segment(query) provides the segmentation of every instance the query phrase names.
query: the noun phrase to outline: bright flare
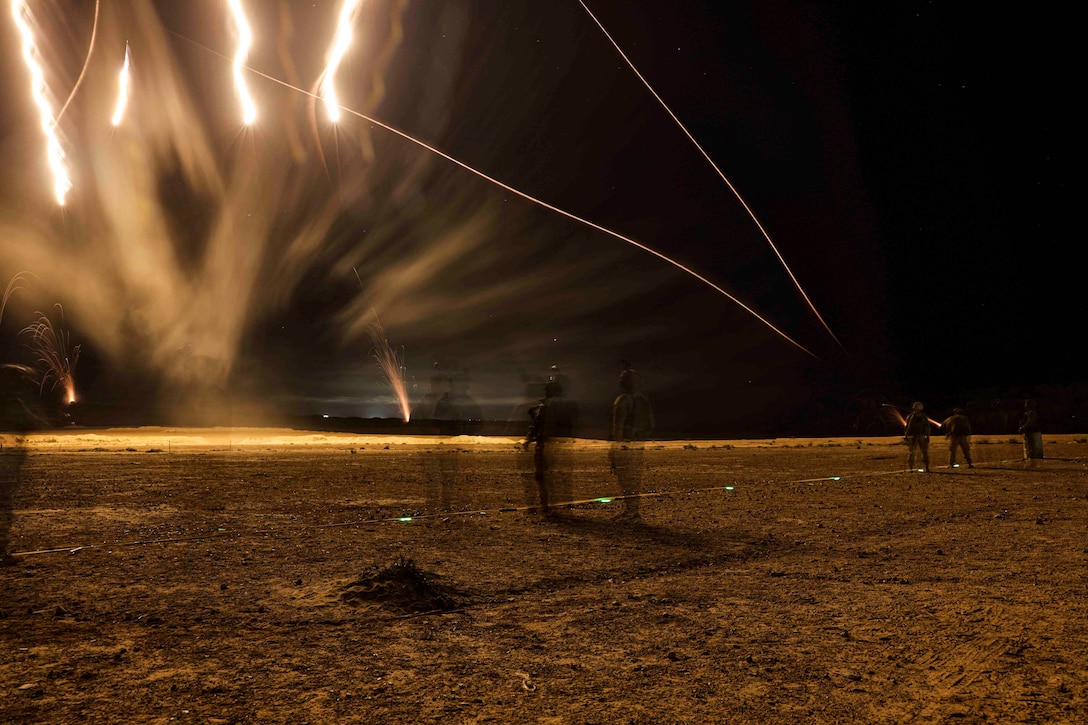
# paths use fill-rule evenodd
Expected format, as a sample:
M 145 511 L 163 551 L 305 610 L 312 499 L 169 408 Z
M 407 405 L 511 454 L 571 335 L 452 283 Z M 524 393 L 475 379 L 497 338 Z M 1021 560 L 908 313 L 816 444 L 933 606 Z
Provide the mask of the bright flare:
M 126 41 L 126 47 L 124 61 L 119 80 L 119 95 L 113 116 L 111 120 L 112 125 L 116 127 L 121 123 L 127 104 L 129 92 L 129 79 L 130 57 L 129 46 Z
M 338 20 L 337 30 L 332 47 L 329 52 L 327 65 L 322 78 L 320 90 L 330 120 L 334 123 L 340 121 L 340 106 L 335 90 L 335 74 L 352 40 L 352 28 L 355 14 L 359 7 L 361 0 L 344 0 Z
M 56 132 L 56 123 L 50 101 L 47 96 L 48 90 L 33 33 L 29 23 L 29 11 L 24 0 L 12 0 L 12 14 L 22 40 L 23 57 L 31 74 L 31 90 L 33 99 L 39 111 L 42 130 L 46 137 L 49 166 L 54 178 L 54 191 L 58 204 L 64 205 L 66 195 L 72 186 L 64 160 L 65 155 Z
M 238 46 L 233 63 L 233 73 L 235 85 L 243 111 L 243 122 L 248 125 L 253 123 L 256 119 L 256 107 L 249 92 L 244 76 L 245 68 L 249 50 L 252 45 L 253 36 L 240 0 L 229 0 L 229 6 L 239 35 Z

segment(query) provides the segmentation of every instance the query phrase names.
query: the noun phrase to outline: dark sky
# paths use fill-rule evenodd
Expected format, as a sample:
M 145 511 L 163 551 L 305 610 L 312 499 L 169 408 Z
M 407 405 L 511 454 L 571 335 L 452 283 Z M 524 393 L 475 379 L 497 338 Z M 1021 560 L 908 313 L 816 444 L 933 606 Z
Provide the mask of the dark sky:
M 625 3 L 599 3 L 603 20 L 631 42 L 657 36 L 652 48 L 635 49 L 632 56 L 652 80 L 653 68 L 668 68 L 657 85 L 758 211 L 807 287 L 862 368 L 886 374 L 892 389 L 915 395 L 1084 379 L 1069 324 L 1082 317 L 1086 306 L 1073 278 L 1080 274 L 1061 240 L 1075 227 L 1071 190 L 1074 101 L 1068 86 L 1072 47 L 1060 19 L 1043 13 L 982 13 L 955 3 Z M 642 18 L 643 36 L 626 28 Z M 744 109 L 735 118 L 734 100 Z
M 826 394 L 840 400 L 871 389 L 900 405 L 918 397 L 952 404 L 983 390 L 1084 381 L 1072 334 L 1085 310 L 1067 243 L 1076 230 L 1070 189 L 1073 110 L 1069 21 L 1036 13 L 980 13 L 949 3 L 872 3 L 597 0 L 587 4 L 640 71 L 734 184 L 770 235 L 841 347 L 813 314 L 745 210 L 575 1 L 465 0 L 449 3 L 375 3 L 370 28 L 344 65 L 344 106 L 359 109 L 526 193 L 639 242 L 693 269 L 749 306 L 814 355 L 802 352 L 718 292 L 646 252 L 511 194 L 381 129 L 351 118 L 335 132 L 271 116 L 250 135 L 223 121 L 233 112 L 227 62 L 205 48 L 231 52 L 231 35 L 217 3 L 158 3 L 170 50 L 228 177 L 247 151 L 287 158 L 291 128 L 303 153 L 278 171 L 306 190 L 268 202 L 280 214 L 252 283 L 261 301 L 247 316 L 228 386 L 238 394 L 269 398 L 290 412 L 392 415 L 359 321 L 376 309 L 393 344 L 402 346 L 417 398 L 434 362 L 469 370 L 486 411 L 501 418 L 523 396 L 522 382 L 559 363 L 593 423 L 605 415 L 622 358 L 634 360 L 668 430 L 693 434 L 734 428 L 745 418 L 760 432 L 792 425 Z M 252 65 L 308 88 L 320 70 L 336 2 L 262 4 Z M 179 266 L 202 258 L 217 201 L 177 171 L 164 171 L 157 197 L 171 223 Z M 87 316 L 80 326 L 76 294 L 73 339 L 83 340 L 85 386 L 92 401 L 125 400 L 137 364 Z M 338 195 L 347 201 L 304 261 L 287 264 L 288 239 Z M 39 143 L 26 110 L 0 118 L 8 152 Z M 6 98 L 23 91 L 24 72 L 7 42 L 1 83 Z M 298 103 L 302 95 L 254 77 L 259 103 Z M 291 69 L 263 39 L 282 30 L 284 16 L 292 19 Z M 10 191 L 2 208 L 9 224 L 24 211 Z M 57 227 L 74 238 L 80 212 L 73 208 Z M 84 28 L 70 17 L 67 29 L 79 49 Z M 64 280 L 45 283 L 63 297 Z

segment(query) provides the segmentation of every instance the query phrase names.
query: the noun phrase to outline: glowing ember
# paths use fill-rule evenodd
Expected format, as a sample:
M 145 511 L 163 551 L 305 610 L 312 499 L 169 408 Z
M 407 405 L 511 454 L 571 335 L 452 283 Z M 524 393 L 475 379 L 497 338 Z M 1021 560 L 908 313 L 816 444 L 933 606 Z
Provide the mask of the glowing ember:
M 252 43 L 253 36 L 240 0 L 229 0 L 229 5 L 233 19 L 238 31 L 238 46 L 233 63 L 233 73 L 235 86 L 243 112 L 243 122 L 248 125 L 253 123 L 256 119 L 256 107 L 249 92 L 244 76 L 248 54 Z
M 125 57 L 119 80 L 119 95 L 113 116 L 111 122 L 113 126 L 118 126 L 122 121 L 127 104 L 129 92 L 129 79 L 130 57 L 129 45 L 126 41 Z
M 329 119 L 335 123 L 340 120 L 340 107 L 335 88 L 335 75 L 344 56 L 352 40 L 352 26 L 356 12 L 360 5 L 360 0 L 344 0 L 338 19 L 337 31 L 331 48 L 328 55 L 327 65 L 322 78 L 320 89 L 322 98 L 325 104 Z
M 49 166 L 54 178 L 54 191 L 58 204 L 63 205 L 67 194 L 72 186 L 64 160 L 65 155 L 56 132 L 56 125 L 40 58 L 29 20 L 29 11 L 24 0 L 12 0 L 12 14 L 22 40 L 23 57 L 31 74 L 31 94 L 40 114 L 42 130 L 47 140 L 47 151 Z

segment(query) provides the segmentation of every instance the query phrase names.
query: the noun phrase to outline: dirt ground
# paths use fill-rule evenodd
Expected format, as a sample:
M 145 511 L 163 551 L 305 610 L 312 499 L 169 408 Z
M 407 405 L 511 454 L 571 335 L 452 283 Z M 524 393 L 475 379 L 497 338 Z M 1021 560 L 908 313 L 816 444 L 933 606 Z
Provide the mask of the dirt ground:
M 69 430 L 3 441 L 0 461 L 21 473 L 6 493 L 16 565 L 0 567 L 0 721 L 16 723 L 723 723 L 1088 722 L 1088 441 L 1086 436 L 1046 436 L 1046 460 L 1029 469 L 1015 439 L 976 437 L 974 469 L 949 469 L 944 439 L 933 440 L 934 473 L 907 473 L 905 446 L 891 438 L 663 443 L 646 450 L 641 522 L 622 518 L 623 503 L 594 500 L 619 494 L 602 442 L 581 442 L 573 456 L 573 496 L 583 502 L 550 519 L 526 510 L 531 459 L 511 439 L 378 437 L 258 430 Z M 377 575 L 397 567 L 414 571 L 447 598 L 416 602 Z M 444 498 L 439 481 L 455 482 Z

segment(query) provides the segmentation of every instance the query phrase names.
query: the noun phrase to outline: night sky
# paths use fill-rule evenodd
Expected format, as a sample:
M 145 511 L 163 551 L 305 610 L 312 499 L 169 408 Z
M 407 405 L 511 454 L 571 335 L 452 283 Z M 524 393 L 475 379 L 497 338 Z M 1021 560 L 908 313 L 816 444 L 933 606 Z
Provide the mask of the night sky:
M 251 156 L 283 161 L 255 168 L 291 188 L 225 205 L 183 169 L 157 160 L 156 194 L 182 278 L 211 287 L 201 268 L 217 218 L 269 216 L 231 351 L 226 380 L 211 387 L 283 412 L 368 417 L 394 415 L 362 325 L 375 310 L 394 346 L 402 346 L 414 398 L 424 393 L 433 364 L 468 371 L 487 415 L 503 419 L 524 397 L 526 384 L 559 364 L 591 427 L 602 424 L 623 358 L 633 360 L 665 431 L 686 435 L 788 431 L 812 416 L 817 402 L 833 408 L 863 390 L 904 406 L 917 399 L 957 405 L 987 390 L 1013 391 L 1085 381 L 1074 347 L 1086 306 L 1075 282 L 1072 170 L 1071 22 L 1048 15 L 979 13 L 946 3 L 686 2 L 596 0 L 587 6 L 745 198 L 838 341 L 823 327 L 736 198 L 612 47 L 578 2 L 491 0 L 431 3 L 372 2 L 361 20 L 369 24 L 342 68 L 342 104 L 395 127 L 514 188 L 659 251 L 717 284 L 798 343 L 790 343 L 709 286 L 621 240 L 533 204 L 387 131 L 351 117 L 334 128 L 306 120 L 305 96 L 258 77 L 251 78 L 263 115 L 255 130 L 240 130 L 229 72 L 233 38 L 218 2 L 158 3 L 165 48 L 225 179 L 237 179 Z M 44 280 L 3 320 L 9 360 L 23 354 L 14 335 L 32 311 L 63 301 L 74 341 L 85 346 L 78 378 L 87 404 L 139 407 L 162 393 L 173 349 L 220 349 L 176 332 L 181 323 L 140 323 L 147 292 L 119 294 L 114 307 L 90 314 L 105 287 L 134 285 L 73 266 L 31 269 Z M 26 76 L 9 26 L 0 72 L 3 178 L 0 211 L 5 230 L 43 225 L 27 217 L 43 213 L 60 252 L 97 249 L 96 226 L 81 219 L 80 191 L 107 182 L 73 147 L 76 201 L 63 211 L 25 200 L 36 191 L 11 169 L 41 163 L 41 140 L 25 93 Z M 308 89 L 320 72 L 338 5 L 330 2 L 260 3 L 251 66 Z M 121 36 L 132 41 L 137 73 L 146 55 L 128 26 L 118 27 L 97 50 L 103 69 L 73 101 L 72 122 L 86 125 L 94 92 L 108 87 L 109 58 Z M 56 61 L 69 88 L 82 63 L 94 3 L 63 21 L 73 50 Z M 295 241 L 329 206 L 342 200 L 303 255 Z M 29 264 L 11 244 L 0 250 L 0 271 L 9 277 Z M 140 351 L 167 338 L 160 356 Z

